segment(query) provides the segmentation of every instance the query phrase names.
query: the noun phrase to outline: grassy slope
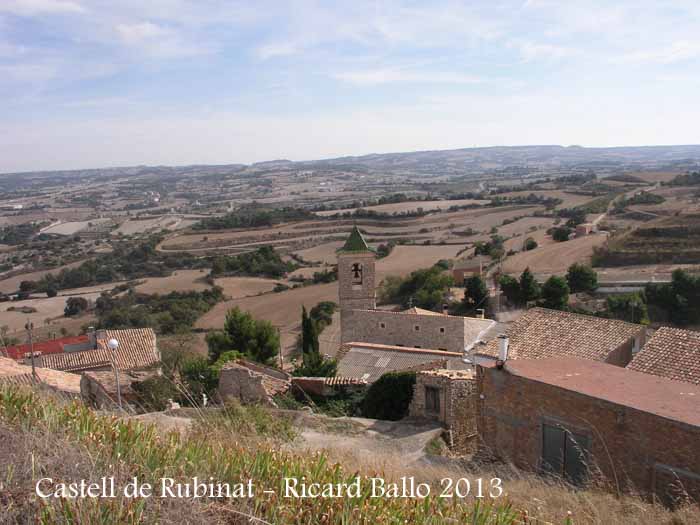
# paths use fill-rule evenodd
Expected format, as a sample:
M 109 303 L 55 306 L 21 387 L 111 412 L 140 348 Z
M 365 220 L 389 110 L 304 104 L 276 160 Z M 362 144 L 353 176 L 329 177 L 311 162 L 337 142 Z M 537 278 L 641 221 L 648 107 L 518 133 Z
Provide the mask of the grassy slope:
M 69 481 L 114 475 L 121 486 L 133 477 L 155 484 L 164 476 L 186 481 L 193 476 L 233 483 L 252 478 L 259 491 L 269 487 L 281 494 L 281 478 L 290 477 L 337 483 L 372 473 L 394 479 L 405 474 L 428 480 L 438 472 L 393 472 L 384 465 L 381 473 L 376 473 L 379 458 L 364 458 L 366 464 L 347 458 L 336 463 L 325 454 L 298 454 L 281 451 L 282 445 L 295 437 L 295 429 L 288 420 L 258 407 L 229 406 L 225 412 L 201 417 L 185 437 L 177 433 L 159 434 L 155 427 L 96 414 L 78 403 L 67 404 L 25 389 L 0 387 L 0 438 L 5 444 L 0 453 L 0 508 L 5 509 L 0 521 L 11 523 L 85 523 L 98 524 L 175 523 L 392 524 L 405 523 L 428 524 L 460 523 L 512 525 L 518 523 L 604 523 L 609 524 L 700 523 L 700 509 L 683 509 L 673 513 L 633 498 L 619 498 L 591 491 L 573 491 L 555 483 L 546 483 L 531 475 L 503 480 L 508 496 L 497 500 L 401 499 L 370 499 L 367 490 L 358 498 L 318 499 L 288 499 L 260 494 L 253 500 L 129 499 L 123 498 L 40 501 L 33 496 L 35 480 L 46 476 Z M 529 514 L 549 520 L 523 519 Z M 566 509 L 573 511 L 574 521 L 567 517 Z M 515 507 L 529 512 L 514 512 Z M 454 477 L 455 471 L 443 473 Z

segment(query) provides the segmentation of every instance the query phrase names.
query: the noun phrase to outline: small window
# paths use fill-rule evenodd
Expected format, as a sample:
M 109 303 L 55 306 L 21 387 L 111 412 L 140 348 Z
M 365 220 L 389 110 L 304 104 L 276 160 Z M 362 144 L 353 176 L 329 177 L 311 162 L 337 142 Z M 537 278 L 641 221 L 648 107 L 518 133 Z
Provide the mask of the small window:
M 440 333 L 444 334 L 445 333 L 445 329 L 444 327 L 440 327 L 440 330 L 439 328 Z
M 381 329 L 385 329 L 386 327 L 385 323 L 381 322 L 380 324 L 379 322 L 379 325 Z
M 420 326 L 418 325 L 414 325 L 414 331 L 418 332 L 419 330 L 420 332 Z
M 427 412 L 439 414 L 440 410 L 440 391 L 437 387 L 425 386 L 425 407 Z
M 414 345 L 415 348 L 422 348 L 421 345 Z

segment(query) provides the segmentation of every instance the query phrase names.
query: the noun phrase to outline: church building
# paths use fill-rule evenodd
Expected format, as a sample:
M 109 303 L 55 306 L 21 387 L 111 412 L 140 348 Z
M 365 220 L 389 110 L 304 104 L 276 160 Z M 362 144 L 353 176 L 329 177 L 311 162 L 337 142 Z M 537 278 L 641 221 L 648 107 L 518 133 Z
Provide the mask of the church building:
M 355 377 L 365 364 L 368 368 L 362 375 L 376 376 L 381 368 L 387 371 L 401 369 L 425 369 L 437 364 L 462 368 L 470 364 L 469 358 L 475 345 L 483 339 L 487 332 L 495 324 L 492 320 L 449 315 L 413 307 L 403 311 L 378 310 L 376 306 L 376 281 L 375 254 L 368 245 L 356 225 L 338 254 L 339 301 L 341 329 L 341 350 L 338 356 L 340 362 L 339 375 Z

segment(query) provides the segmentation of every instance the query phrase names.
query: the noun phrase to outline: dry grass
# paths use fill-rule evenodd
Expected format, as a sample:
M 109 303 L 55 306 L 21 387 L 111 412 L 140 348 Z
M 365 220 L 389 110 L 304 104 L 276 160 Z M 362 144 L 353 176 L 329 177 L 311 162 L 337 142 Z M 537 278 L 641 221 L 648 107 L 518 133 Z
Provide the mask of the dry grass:
M 254 277 L 225 277 L 214 280 L 216 285 L 222 287 L 225 295 L 231 299 L 236 299 L 258 295 L 272 291 L 279 281 L 273 279 Z
M 212 287 L 203 280 L 208 272 L 204 270 L 194 269 L 192 270 L 178 270 L 173 272 L 170 276 L 164 277 L 153 277 L 144 279 L 143 283 L 138 285 L 135 289 L 138 292 L 148 294 L 166 294 L 175 291 L 203 291 Z
M 519 274 L 528 266 L 533 273 L 540 274 L 564 274 L 572 263 L 589 263 L 594 247 L 603 245 L 607 239 L 606 235 L 599 234 L 577 238 L 564 242 L 553 243 L 527 252 L 523 252 L 507 258 L 503 264 L 503 272 L 511 274 Z

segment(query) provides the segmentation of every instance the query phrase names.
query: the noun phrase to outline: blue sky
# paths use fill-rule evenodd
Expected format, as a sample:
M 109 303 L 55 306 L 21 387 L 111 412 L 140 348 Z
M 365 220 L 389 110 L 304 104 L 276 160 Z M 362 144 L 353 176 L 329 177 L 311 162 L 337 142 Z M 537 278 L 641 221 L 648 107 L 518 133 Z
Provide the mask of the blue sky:
M 297 160 L 377 152 L 520 144 L 574 144 L 597 146 L 699 143 L 700 137 L 700 4 L 697 0 L 659 1 L 544 0 L 449 2 L 354 1 L 350 2 L 171 0 L 0 0 L 0 172 L 145 164 L 233 163 L 286 158 Z

